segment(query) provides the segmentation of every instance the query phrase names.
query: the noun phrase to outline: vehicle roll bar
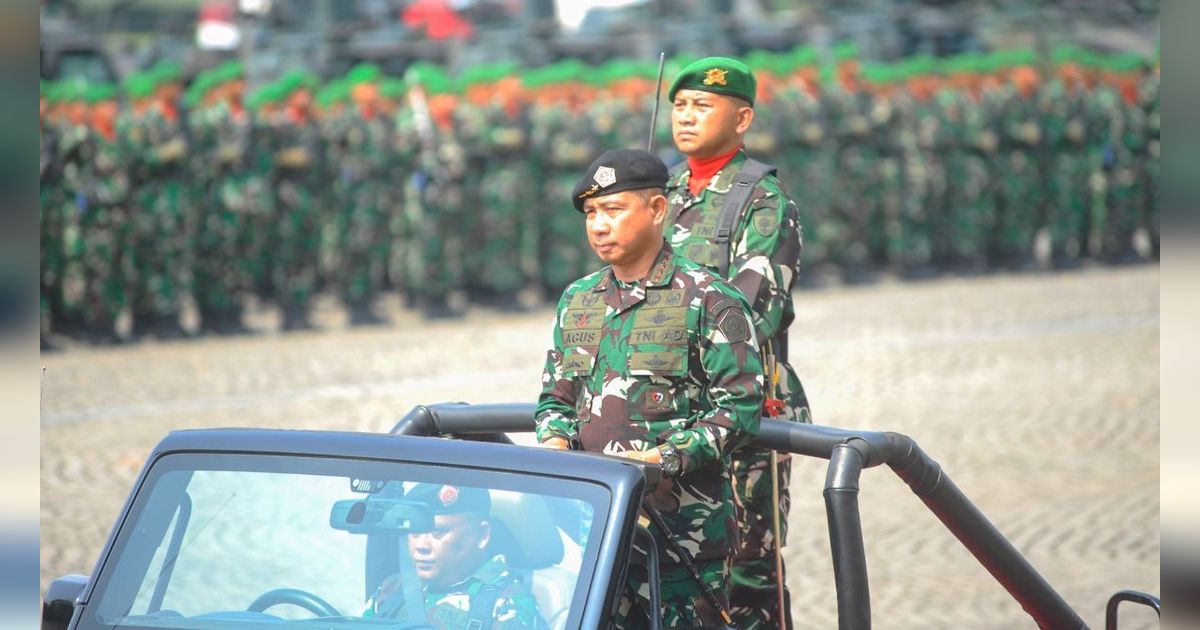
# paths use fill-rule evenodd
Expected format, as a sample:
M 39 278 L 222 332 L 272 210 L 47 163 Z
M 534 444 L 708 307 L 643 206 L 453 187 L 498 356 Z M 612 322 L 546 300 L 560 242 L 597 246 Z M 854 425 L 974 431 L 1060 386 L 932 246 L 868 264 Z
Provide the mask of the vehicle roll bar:
M 1087 625 L 1021 554 L 972 503 L 933 459 L 923 452 L 914 440 L 899 433 L 852 430 L 763 418 L 754 446 L 830 460 L 824 491 L 833 560 L 840 630 L 866 630 L 870 628 L 870 605 L 866 561 L 858 503 L 859 479 L 862 469 L 886 464 L 905 481 L 925 505 L 993 576 L 1034 620 L 1040 629 L 1086 629 Z M 531 403 L 482 404 L 445 403 L 415 407 L 393 427 L 391 434 L 432 436 L 445 435 L 484 437 L 490 441 L 508 441 L 504 433 L 533 431 L 535 405 Z

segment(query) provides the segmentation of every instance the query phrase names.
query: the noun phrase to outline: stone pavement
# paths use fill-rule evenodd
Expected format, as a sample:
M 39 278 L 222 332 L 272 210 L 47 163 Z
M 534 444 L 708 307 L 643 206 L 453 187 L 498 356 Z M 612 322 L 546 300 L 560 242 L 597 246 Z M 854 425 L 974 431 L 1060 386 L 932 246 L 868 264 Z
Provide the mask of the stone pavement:
M 1120 587 L 1159 592 L 1159 268 L 1139 266 L 1055 274 L 1006 275 L 800 292 L 791 336 L 793 356 L 821 424 L 906 433 L 920 444 L 1094 628 L 1102 628 L 1104 603 Z M 534 399 L 553 315 L 549 308 L 520 316 L 475 309 L 464 321 L 428 323 L 392 307 L 392 327 L 346 329 L 331 308 L 322 313 L 323 331 L 283 336 L 276 334 L 107 348 L 74 348 L 42 356 L 45 373 L 42 425 L 42 588 L 63 573 L 89 573 L 147 453 L 166 432 L 176 428 L 248 426 L 385 431 L 413 405 L 441 401 L 495 402 Z M 889 469 L 864 471 L 860 498 L 870 573 L 875 628 L 1025 628 L 1033 623 Z M 797 628 L 836 628 L 836 605 L 822 495 L 825 461 L 795 460 L 791 543 L 786 549 Z M 1157 627 L 1152 614 L 1132 610 L 1122 617 L 1122 628 Z

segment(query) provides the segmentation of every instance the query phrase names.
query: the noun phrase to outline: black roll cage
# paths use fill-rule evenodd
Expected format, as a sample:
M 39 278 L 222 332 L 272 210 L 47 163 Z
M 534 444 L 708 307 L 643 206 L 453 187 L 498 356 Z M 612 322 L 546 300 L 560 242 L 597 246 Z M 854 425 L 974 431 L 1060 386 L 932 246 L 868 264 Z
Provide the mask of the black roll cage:
M 824 495 L 831 544 L 840 630 L 869 630 L 871 623 L 869 584 L 858 501 L 859 481 L 861 470 L 885 464 L 891 468 L 1042 629 L 1087 629 L 1086 623 L 954 483 L 935 460 L 928 456 L 913 439 L 895 432 L 857 431 L 764 418 L 754 445 L 783 452 L 829 460 Z M 494 442 L 511 442 L 505 434 L 534 431 L 534 403 L 510 403 L 469 405 L 462 402 L 417 406 L 394 425 L 392 435 L 445 436 Z M 1107 628 L 1116 628 L 1116 604 L 1123 600 L 1144 603 L 1160 613 L 1159 598 L 1134 591 L 1121 591 L 1108 606 Z

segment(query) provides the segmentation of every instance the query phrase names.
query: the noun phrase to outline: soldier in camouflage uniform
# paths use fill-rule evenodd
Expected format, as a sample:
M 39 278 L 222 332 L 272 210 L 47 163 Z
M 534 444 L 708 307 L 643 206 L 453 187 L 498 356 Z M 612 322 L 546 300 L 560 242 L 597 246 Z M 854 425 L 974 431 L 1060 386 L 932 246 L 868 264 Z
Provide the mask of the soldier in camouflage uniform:
M 123 162 L 116 126 L 118 111 L 116 86 L 102 84 L 90 87 L 86 97 L 91 105 L 90 130 L 84 155 L 86 163 L 86 210 L 81 213 L 79 227 L 78 258 L 84 291 L 83 308 L 84 325 L 91 339 L 100 343 L 117 342 L 115 326 L 118 318 L 127 305 L 127 283 L 131 272 L 126 247 L 128 240 L 128 180 L 122 168 Z
M 572 193 L 574 206 L 584 213 L 590 245 L 608 266 L 571 284 L 560 299 L 536 414 L 537 437 L 543 445 L 567 449 L 573 440 L 584 450 L 619 455 L 662 465 L 665 479 L 647 501 L 661 512 L 671 532 L 652 530 L 665 552 L 662 561 L 662 611 L 648 611 L 646 575 L 642 566 L 631 567 L 629 589 L 618 607 L 617 628 L 645 628 L 647 614 L 662 615 L 664 627 L 722 626 L 730 622 L 723 611 L 715 611 L 697 584 L 688 578 L 673 550 L 662 544 L 661 536 L 671 536 L 692 555 L 706 588 L 725 606 L 728 597 L 730 559 L 739 538 L 729 457 L 756 435 L 762 402 L 762 364 L 746 300 L 737 290 L 697 264 L 680 257 L 661 239 L 668 206 L 661 190 L 668 174 L 660 159 L 642 150 L 609 150 L 592 163 Z
M 148 333 L 167 338 L 186 336 L 180 321 L 183 297 L 188 288 L 191 248 L 189 229 L 192 225 L 184 185 L 188 148 L 181 119 L 175 99 L 179 75 L 179 67 L 166 64 L 130 79 L 128 86 L 129 94 L 134 101 L 132 114 L 123 133 L 128 168 L 131 173 L 132 254 L 135 274 L 130 298 L 135 338 Z
M 539 255 L 541 283 L 545 296 L 559 295 L 573 281 L 599 266 L 586 241 L 579 215 L 564 211 L 558 200 L 568 199 L 580 172 L 600 150 L 601 144 L 586 113 L 588 95 L 577 78 L 578 63 L 561 63 L 525 76 L 526 88 L 539 90 L 540 96 L 532 106 L 534 152 L 544 166 L 539 179 L 542 187 L 536 220 L 540 223 Z
M 201 199 L 196 210 L 197 216 L 193 291 L 204 332 L 225 334 L 246 331 L 242 321 L 242 294 L 251 288 L 249 250 L 254 227 L 251 223 L 251 196 L 248 184 L 248 161 L 252 128 L 249 113 L 242 107 L 243 70 L 239 62 L 231 61 L 203 74 L 194 82 L 188 93 L 191 109 L 189 121 L 192 134 Z
M 529 219 L 529 211 L 535 200 L 530 182 L 537 178 L 528 157 L 531 145 L 531 128 L 528 109 L 519 78 L 499 74 L 494 82 L 486 83 L 490 98 L 472 108 L 476 119 L 467 137 L 474 137 L 475 152 L 485 156 L 478 188 L 480 207 L 476 218 L 478 241 L 471 248 L 480 264 L 472 265 L 472 276 L 486 296 L 506 310 L 521 310 L 522 303 L 518 296 L 535 291 L 539 260 L 537 250 L 539 223 Z
M 391 212 L 391 198 L 388 192 L 388 163 L 394 129 L 390 120 L 379 111 L 379 84 L 382 78 L 382 71 L 374 64 L 362 64 L 352 69 L 347 77 L 355 107 L 345 113 L 340 138 L 344 145 L 334 168 L 341 170 L 335 187 L 341 192 L 338 197 L 342 204 L 334 204 L 331 210 L 339 247 L 337 285 L 347 306 L 352 324 L 371 324 L 383 321 L 372 309 L 372 302 L 382 288 L 388 265 L 388 231 Z
M 731 234 L 723 241 L 717 234 L 727 197 L 735 194 L 735 181 L 751 164 L 742 148 L 742 139 L 754 122 L 755 77 L 747 66 L 733 59 L 714 57 L 699 60 L 685 67 L 672 83 L 667 96 L 673 102 L 672 125 L 676 147 L 689 158 L 668 181 L 668 239 L 681 255 L 722 275 L 751 302 L 756 338 L 761 341 L 768 379 L 764 415 L 811 423 L 808 400 L 788 358 L 787 331 L 794 317 L 790 291 L 795 278 L 802 240 L 797 208 L 770 171 L 753 183 L 754 189 L 738 211 Z M 744 513 L 739 514 L 742 540 L 733 567 L 733 609 L 739 627 L 778 627 L 777 587 L 782 578 L 775 570 L 775 544 L 784 544 L 789 504 L 790 456 L 780 454 L 776 471 L 771 471 L 772 454 L 764 449 L 746 449 L 733 455 L 734 484 Z M 773 472 L 778 474 L 779 505 L 773 502 Z M 773 522 L 777 515 L 780 523 L 779 540 L 775 538 Z
M 405 189 L 405 222 L 409 229 L 405 282 L 427 318 L 460 317 L 465 300 L 466 276 L 465 272 L 466 240 L 462 226 L 463 216 L 466 212 L 464 183 L 467 172 L 466 153 L 459 139 L 455 109 L 458 103 L 449 80 L 437 67 L 413 65 L 408 81 L 415 86 L 409 91 L 415 105 L 397 119 L 397 133 L 405 146 L 420 146 L 417 163 Z
M 273 173 L 272 180 L 275 196 L 275 213 L 273 233 L 267 250 L 274 257 L 271 276 L 271 289 L 283 312 L 283 330 L 298 330 L 312 327 L 308 318 L 311 301 L 317 289 L 317 262 L 319 242 L 317 196 L 321 185 L 319 181 L 321 149 L 319 132 L 310 109 L 315 77 L 302 72 L 292 72 L 280 79 L 274 98 L 284 103 L 284 107 L 272 120 Z
M 543 630 L 547 626 L 534 597 L 519 575 L 509 571 L 504 555 L 491 553 L 489 546 L 492 537 L 489 492 L 483 489 L 424 483 L 415 486 L 404 496 L 405 500 L 428 507 L 434 519 L 434 532 L 409 532 L 407 546 L 423 591 L 425 616 L 430 625 L 437 630 Z M 396 574 L 386 579 L 368 601 L 364 617 L 401 618 L 406 615 L 402 574 Z

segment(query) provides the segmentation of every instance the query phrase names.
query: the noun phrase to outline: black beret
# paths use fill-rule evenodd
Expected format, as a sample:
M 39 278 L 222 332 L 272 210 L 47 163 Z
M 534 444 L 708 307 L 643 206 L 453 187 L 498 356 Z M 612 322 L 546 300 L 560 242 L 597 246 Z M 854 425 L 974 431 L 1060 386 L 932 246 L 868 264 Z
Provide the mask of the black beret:
M 490 496 L 487 490 L 479 488 L 441 484 L 420 483 L 409 490 L 405 495 L 404 500 L 426 504 L 431 508 L 433 514 L 447 514 L 478 511 L 486 513 L 490 511 Z
M 644 150 L 624 149 L 613 149 L 605 152 L 592 162 L 581 180 L 572 191 L 572 201 L 576 210 L 582 212 L 585 200 L 624 191 L 665 187 L 669 176 L 667 167 L 658 156 Z

